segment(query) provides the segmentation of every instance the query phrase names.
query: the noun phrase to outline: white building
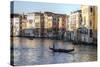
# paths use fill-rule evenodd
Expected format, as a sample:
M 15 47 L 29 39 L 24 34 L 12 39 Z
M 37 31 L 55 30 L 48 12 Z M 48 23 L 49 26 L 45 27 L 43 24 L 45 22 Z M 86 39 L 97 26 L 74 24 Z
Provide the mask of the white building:
M 69 33 L 70 31 L 70 36 L 71 38 L 69 39 L 73 40 L 77 40 L 78 38 L 77 30 L 81 25 L 81 21 L 82 23 L 81 18 L 81 10 L 79 10 L 72 12 L 69 16 L 68 29 Z
M 33 30 L 33 34 L 36 36 L 41 36 L 43 32 L 44 24 L 43 26 L 44 22 L 43 20 L 44 20 L 43 14 L 39 12 L 34 12 L 32 13 L 28 13 L 27 16 L 27 22 L 28 20 L 27 25 L 27 29 L 31 31 L 32 30 Z M 32 33 L 31 32 L 31 34 L 32 34 Z
M 11 14 L 11 36 L 19 36 L 20 34 L 20 27 L 21 19 L 21 15 L 17 14 Z
M 34 29 L 35 27 L 35 23 L 34 22 L 35 18 L 35 14 L 33 13 L 28 13 L 27 16 L 27 22 L 28 20 L 27 25 L 27 29 L 31 29 L 29 28 Z
M 26 14 L 27 16 L 26 20 L 27 18 L 26 29 L 24 29 L 24 34 L 23 35 L 28 37 L 32 36 L 30 37 L 34 36 L 34 32 L 33 32 L 35 27 L 35 23 L 34 22 L 35 18 L 35 14 L 33 13 L 28 13 Z

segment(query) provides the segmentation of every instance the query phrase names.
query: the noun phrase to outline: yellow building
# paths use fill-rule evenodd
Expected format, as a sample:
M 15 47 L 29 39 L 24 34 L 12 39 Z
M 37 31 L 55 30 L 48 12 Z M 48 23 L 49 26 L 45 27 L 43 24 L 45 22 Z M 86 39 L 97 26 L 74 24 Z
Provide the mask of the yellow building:
M 28 13 L 27 15 L 27 19 L 28 23 L 27 24 L 27 28 L 33 28 L 31 29 L 41 28 L 41 23 L 42 21 L 41 16 L 42 18 L 42 13 L 38 12 L 34 12 L 32 13 Z
M 45 29 L 49 29 L 52 28 L 52 13 L 50 12 L 45 12 L 44 15 L 44 22 L 45 20 L 44 27 Z
M 45 23 L 46 24 L 44 24 L 46 29 L 52 28 L 52 16 L 49 16 L 45 15 L 45 20 L 44 18 Z
M 52 24 L 53 26 L 52 22 L 53 24 L 53 19 L 52 14 L 54 13 L 50 12 L 44 12 L 44 28 L 45 36 L 48 36 L 52 31 Z
M 95 6 L 81 5 L 82 15 L 82 26 L 88 29 L 89 29 L 88 32 L 89 37 L 94 38 L 92 39 L 97 39 L 97 7 Z
M 27 29 L 32 29 L 33 28 L 34 30 L 35 26 L 34 17 L 34 13 L 28 13 L 27 16 L 27 24 L 26 22 L 27 27 L 26 25 Z
M 40 15 L 35 15 L 35 21 L 34 19 L 35 27 L 36 28 L 40 28 Z
M 44 31 L 44 17 L 43 13 L 39 12 L 31 12 L 33 13 L 28 13 L 27 16 L 27 29 L 29 29 L 33 30 L 33 33 L 34 35 L 39 37 L 42 36 L 42 35 Z
M 39 37 L 42 37 L 44 33 L 44 14 L 40 12 L 35 12 L 34 15 L 34 23 L 35 31 L 35 35 Z
M 52 16 L 48 17 L 47 29 L 48 27 L 49 29 L 52 28 Z
M 95 6 L 91 6 L 83 5 L 81 6 L 82 14 L 82 21 L 83 19 L 82 25 L 87 28 L 97 30 L 97 7 Z
M 97 40 L 97 31 L 98 33 L 97 29 L 98 31 L 97 27 L 98 29 L 97 23 L 98 25 L 97 20 L 97 8 L 98 7 L 94 6 L 94 10 L 93 15 L 94 13 L 93 18 L 92 20 L 94 21 L 93 26 L 94 36 L 93 34 L 94 40 L 98 41 Z M 93 20 L 93 19 L 94 19 L 95 20 Z
M 27 29 L 27 24 L 28 20 L 27 22 L 27 16 L 25 15 L 22 16 L 21 25 L 21 30 Z

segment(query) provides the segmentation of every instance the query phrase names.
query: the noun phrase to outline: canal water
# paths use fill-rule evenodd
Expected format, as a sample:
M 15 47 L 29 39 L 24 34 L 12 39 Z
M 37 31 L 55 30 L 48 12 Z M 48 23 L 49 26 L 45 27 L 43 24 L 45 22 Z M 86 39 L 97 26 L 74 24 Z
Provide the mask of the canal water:
M 82 45 L 76 44 L 78 45 L 74 45 L 70 42 L 66 42 L 61 40 L 55 40 L 45 39 L 35 38 L 31 40 L 27 38 L 14 37 L 13 40 L 13 44 L 11 45 L 14 45 L 14 55 L 13 53 L 14 59 L 14 65 L 16 66 L 29 65 L 33 65 L 48 64 L 64 63 L 80 62 L 84 62 L 95 61 L 97 60 L 97 47 L 92 45 Z M 74 47 L 75 49 L 76 50 L 71 53 L 63 53 L 53 52 L 48 48 L 51 47 L 52 47 L 54 43 L 55 47 L 55 48 L 70 49 L 72 49 Z

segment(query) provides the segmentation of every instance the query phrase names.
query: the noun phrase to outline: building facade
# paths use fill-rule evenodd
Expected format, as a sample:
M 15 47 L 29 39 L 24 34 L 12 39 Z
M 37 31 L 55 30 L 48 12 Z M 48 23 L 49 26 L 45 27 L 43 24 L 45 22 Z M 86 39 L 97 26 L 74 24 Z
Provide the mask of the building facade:
M 61 39 L 64 38 L 64 34 L 65 34 L 67 27 L 66 29 L 67 25 L 66 27 L 68 20 L 68 16 L 65 14 L 59 14 L 59 36 Z
M 35 22 L 34 24 L 35 17 L 34 13 L 28 13 L 27 16 L 27 29 L 31 28 L 34 29 L 35 27 Z
M 33 13 L 27 13 L 27 17 L 26 28 L 24 30 L 25 36 L 29 36 L 33 37 L 34 36 L 35 24 L 34 19 L 35 21 L 35 14 Z
M 83 38 L 83 40 L 90 43 L 97 39 L 97 7 L 95 6 L 91 6 L 83 5 L 81 6 L 82 14 L 82 23 L 83 27 L 84 27 L 88 30 L 84 30 L 88 32 L 86 34 Z
M 20 27 L 21 25 L 20 31 L 21 29 L 20 34 L 21 32 L 20 36 L 25 36 L 25 31 L 27 28 L 27 23 L 28 23 L 27 19 L 27 15 L 24 15 L 23 13 L 22 17 Z
M 69 35 L 69 39 L 73 40 L 74 41 L 78 40 L 79 39 L 79 35 L 77 31 L 78 29 L 79 28 L 80 28 L 82 23 L 81 14 L 81 10 L 77 10 L 77 11 L 72 12 L 69 16 L 68 29 L 70 34 Z
M 53 23 L 52 25 L 53 21 L 53 13 L 51 12 L 44 12 L 44 26 L 45 32 L 44 30 L 45 34 L 44 32 L 45 36 L 45 37 L 49 37 L 52 36 L 52 27 Z
M 53 14 L 53 18 L 52 29 L 52 33 L 54 38 L 58 38 L 59 34 L 58 36 L 59 32 L 59 15 L 57 14 Z
M 65 14 L 60 14 L 49 12 L 44 12 L 44 18 L 45 24 L 44 22 L 45 27 L 43 28 L 45 28 L 45 32 L 46 36 L 51 37 L 57 37 L 57 36 L 61 37 L 63 33 L 63 36 L 65 31 L 66 31 L 66 25 L 67 15 Z
M 32 30 L 34 36 L 37 37 L 42 37 L 44 33 L 44 17 L 43 13 L 39 12 L 35 12 L 31 13 L 28 13 L 27 15 L 27 19 L 28 23 L 27 24 L 27 28 L 28 30 L 31 29 L 30 32 Z
M 34 13 L 35 15 L 34 19 L 35 18 L 34 20 L 35 26 L 35 36 L 38 37 L 43 37 L 44 35 L 44 17 L 43 13 L 39 12 L 36 12 Z
M 21 25 L 20 27 L 21 19 L 21 15 L 17 14 L 11 14 L 11 36 L 20 36 L 20 31 Z

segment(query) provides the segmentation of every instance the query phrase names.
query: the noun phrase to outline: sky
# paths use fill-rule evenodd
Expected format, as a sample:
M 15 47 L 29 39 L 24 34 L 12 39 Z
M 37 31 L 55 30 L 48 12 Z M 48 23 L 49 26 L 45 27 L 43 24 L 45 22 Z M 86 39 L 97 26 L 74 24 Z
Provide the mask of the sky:
M 79 10 L 80 10 L 80 5 L 72 4 L 63 4 L 59 3 L 61 4 L 55 3 L 47 3 L 39 2 L 35 2 L 21 1 L 13 1 L 14 2 L 12 6 L 12 1 L 11 3 L 11 10 L 15 11 L 13 12 L 16 13 L 24 13 L 22 12 L 26 13 L 37 12 L 41 12 L 39 11 L 43 12 L 47 11 L 57 13 L 65 14 L 69 14 L 74 11 Z M 12 9 L 12 8 L 13 8 L 14 9 Z

